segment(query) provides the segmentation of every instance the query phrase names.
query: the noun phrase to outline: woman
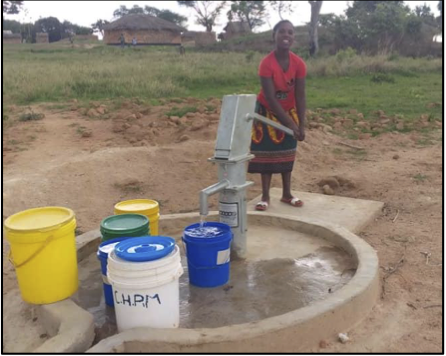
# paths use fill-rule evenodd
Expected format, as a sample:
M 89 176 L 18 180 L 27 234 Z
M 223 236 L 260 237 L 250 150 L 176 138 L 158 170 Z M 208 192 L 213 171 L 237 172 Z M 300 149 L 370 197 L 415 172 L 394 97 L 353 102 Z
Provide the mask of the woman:
M 259 74 L 262 88 L 257 99 L 256 112 L 293 130 L 294 137 L 287 135 L 282 132 L 260 122 L 254 122 L 251 149 L 255 157 L 249 164 L 248 173 L 260 173 L 262 184 L 262 199 L 256 206 L 256 210 L 266 211 L 270 202 L 269 192 L 272 178 L 272 174 L 278 173 L 282 174 L 283 191 L 281 201 L 296 207 L 302 207 L 303 201 L 291 195 L 291 175 L 296 154 L 297 140 L 303 141 L 305 137 L 305 132 L 304 128 L 306 104 L 305 87 L 306 65 L 302 59 L 290 51 L 294 38 L 294 28 L 291 22 L 286 19 L 277 23 L 273 30 L 273 37 L 276 46 L 275 50 L 265 57 L 261 62 L 259 68 Z

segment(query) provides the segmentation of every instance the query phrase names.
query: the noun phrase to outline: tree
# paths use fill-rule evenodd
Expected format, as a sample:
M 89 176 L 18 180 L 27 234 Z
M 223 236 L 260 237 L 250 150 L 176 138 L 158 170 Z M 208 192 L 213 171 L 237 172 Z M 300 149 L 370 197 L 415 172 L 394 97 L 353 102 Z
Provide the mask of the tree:
M 226 5 L 226 1 L 177 1 L 178 4 L 192 9 L 196 12 L 196 23 L 205 27 L 207 32 L 212 32 L 213 27 L 216 25 L 216 21 L 221 12 Z
M 21 10 L 24 1 L 3 1 L 3 14 L 18 14 Z
M 270 1 L 270 4 L 273 10 L 277 12 L 281 20 L 283 20 L 283 15 L 286 13 L 292 14 L 294 10 L 293 8 L 294 2 L 292 1 Z
M 48 17 L 46 18 L 42 18 L 35 22 L 36 33 L 37 32 L 43 32 L 48 34 L 49 38 L 49 42 L 53 42 L 58 41 L 62 38 L 64 31 L 63 27 L 59 20 L 57 18 L 53 17 Z
M 91 26 L 93 31 L 97 31 L 101 33 L 102 37 L 104 36 L 104 27 L 107 23 L 108 24 L 110 23 L 106 20 L 99 19 L 94 23 Z
M 133 8 L 128 8 L 124 5 L 122 5 L 116 10 L 115 10 L 113 14 L 114 18 L 118 18 L 122 17 L 126 15 L 133 14 L 145 14 L 145 12 L 143 8 L 137 5 L 134 5 Z
M 145 6 L 144 8 L 144 12 L 145 14 L 154 16 L 165 20 L 174 23 L 179 26 L 184 27 L 186 26 L 187 21 L 187 17 L 181 15 L 166 9 L 165 10 L 161 10 L 157 8 L 149 6 Z
M 264 20 L 265 16 L 266 8 L 264 1 L 231 1 L 231 7 L 227 14 L 229 21 L 236 20 L 243 22 L 246 22 L 251 30 L 264 24 Z
M 440 15 L 437 20 L 439 24 L 439 27 L 442 28 L 443 26 L 443 21 L 442 16 L 443 8 L 442 1 L 439 1 L 437 5 L 437 9 L 440 11 Z
M 319 17 L 323 1 L 308 1 L 311 6 L 311 18 L 309 31 L 310 39 L 309 48 L 310 56 L 315 56 L 319 50 L 318 35 L 318 27 Z
M 408 6 L 404 5 L 404 1 L 353 1 L 346 11 L 346 17 L 338 17 L 335 28 L 337 41 L 345 48 L 351 47 L 359 51 L 364 51 L 372 53 L 388 53 L 393 51 L 401 42 L 406 33 L 408 24 L 411 23 L 411 34 L 415 35 L 419 27 L 413 19 L 413 15 Z
M 21 25 L 21 31 L 22 39 L 25 40 L 26 43 L 35 43 L 36 41 L 36 28 L 34 24 L 32 23 L 24 23 L 22 24 Z
M 434 15 L 432 12 L 430 7 L 426 5 L 426 3 L 422 6 L 416 6 L 415 10 L 414 11 L 416 16 L 420 18 L 422 21 L 431 25 L 436 26 L 436 20 Z
M 20 22 L 14 20 L 10 20 L 4 19 L 3 22 L 3 31 L 10 31 L 15 34 L 21 33 L 21 26 L 22 26 Z

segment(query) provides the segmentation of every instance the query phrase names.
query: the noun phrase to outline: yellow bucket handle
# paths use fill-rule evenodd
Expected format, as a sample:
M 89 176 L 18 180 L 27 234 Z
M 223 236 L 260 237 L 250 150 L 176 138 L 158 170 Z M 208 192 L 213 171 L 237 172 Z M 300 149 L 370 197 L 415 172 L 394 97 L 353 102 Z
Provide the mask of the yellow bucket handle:
M 54 235 L 50 235 L 40 247 L 32 254 L 26 259 L 22 262 L 18 264 L 15 263 L 12 257 L 12 251 L 10 248 L 8 258 L 10 262 L 16 269 L 21 267 L 28 263 L 29 262 L 39 254 L 53 239 L 54 237 Z

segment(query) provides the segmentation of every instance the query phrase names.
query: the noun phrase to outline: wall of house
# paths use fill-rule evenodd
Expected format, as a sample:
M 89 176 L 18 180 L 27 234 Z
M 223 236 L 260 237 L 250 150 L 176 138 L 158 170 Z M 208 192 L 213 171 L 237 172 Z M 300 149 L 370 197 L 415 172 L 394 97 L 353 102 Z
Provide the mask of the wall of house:
M 201 47 L 206 46 L 212 44 L 216 42 L 216 33 L 214 32 L 209 32 L 189 31 L 191 32 L 186 32 L 182 37 L 182 44 L 186 46 L 192 46 Z
M 120 44 L 120 39 L 121 33 L 123 33 L 127 44 L 131 44 L 134 36 L 137 40 L 137 44 L 181 44 L 181 37 L 180 33 L 176 33 L 171 31 L 156 31 L 148 30 L 144 31 L 114 30 L 106 30 L 104 34 L 104 42 L 107 44 Z
M 36 43 L 49 43 L 49 37 L 47 33 L 37 33 L 36 36 Z
M 21 35 L 11 35 L 7 36 L 3 36 L 2 40 L 3 42 L 1 43 L 12 44 L 18 44 L 22 43 L 22 39 Z

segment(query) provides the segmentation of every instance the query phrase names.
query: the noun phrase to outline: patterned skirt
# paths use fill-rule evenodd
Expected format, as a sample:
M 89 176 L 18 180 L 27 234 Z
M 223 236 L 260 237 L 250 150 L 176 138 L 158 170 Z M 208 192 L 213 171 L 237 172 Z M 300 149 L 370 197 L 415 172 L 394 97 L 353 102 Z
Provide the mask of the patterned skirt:
M 249 162 L 248 169 L 248 173 L 285 173 L 292 172 L 296 154 L 297 141 L 294 137 L 287 135 L 281 131 L 275 129 L 258 121 L 254 121 L 252 133 L 251 152 L 256 157 Z M 272 113 L 257 101 L 256 108 L 256 112 L 261 115 L 276 122 L 281 123 Z M 287 112 L 293 120 L 299 125 L 299 121 L 295 107 Z

